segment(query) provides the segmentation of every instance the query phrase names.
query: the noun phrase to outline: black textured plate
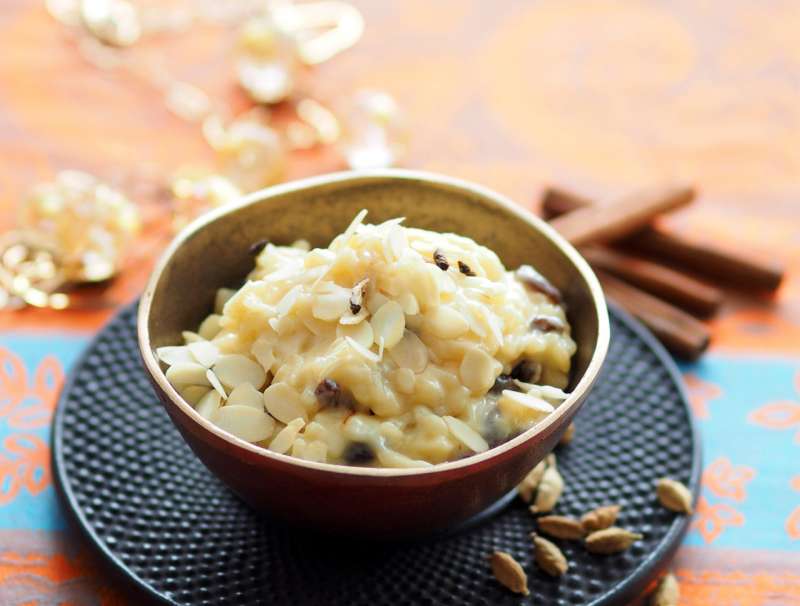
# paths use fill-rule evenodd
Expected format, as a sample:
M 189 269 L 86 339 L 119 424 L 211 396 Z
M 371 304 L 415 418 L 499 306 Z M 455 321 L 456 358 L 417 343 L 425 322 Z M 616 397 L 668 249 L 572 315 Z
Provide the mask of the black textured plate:
M 362 544 L 303 533 L 257 515 L 230 493 L 190 451 L 156 399 L 139 360 L 133 305 L 122 312 L 98 335 L 72 373 L 62 393 L 54 422 L 53 451 L 56 482 L 68 511 L 109 562 L 149 596 L 170 604 L 248 604 L 355 606 L 546 604 L 571 605 L 624 603 L 636 596 L 668 562 L 687 528 L 689 520 L 660 508 L 654 496 L 654 481 L 665 475 L 684 481 L 696 494 L 699 472 L 699 445 L 676 367 L 648 332 L 620 311 L 612 310 L 612 341 L 604 372 L 576 420 L 576 436 L 572 444 L 558 449 L 558 462 L 567 487 L 555 513 L 576 516 L 601 504 L 618 503 L 624 505 L 617 524 L 644 534 L 646 538 L 621 555 L 592 556 L 577 542 L 560 542 L 571 568 L 559 581 L 547 577 L 533 565 L 529 534 L 535 527 L 534 519 L 519 500 L 460 531 L 414 544 Z M 528 572 L 531 594 L 527 599 L 510 593 L 493 581 L 486 558 L 494 550 L 510 551 Z

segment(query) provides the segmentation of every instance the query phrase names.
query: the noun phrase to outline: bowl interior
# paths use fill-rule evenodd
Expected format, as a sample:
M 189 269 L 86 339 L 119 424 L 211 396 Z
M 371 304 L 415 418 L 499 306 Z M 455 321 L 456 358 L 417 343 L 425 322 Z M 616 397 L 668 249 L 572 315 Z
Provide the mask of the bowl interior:
M 347 227 L 357 212 L 365 208 L 369 213 L 364 222 L 375 223 L 402 216 L 406 225 L 467 236 L 495 251 L 508 269 L 528 262 L 544 275 L 563 293 L 574 338 L 578 346 L 573 362 L 570 388 L 574 387 L 587 370 L 598 343 L 599 333 L 607 318 L 601 292 L 591 271 L 579 255 L 545 224 L 492 192 L 460 181 L 408 171 L 384 171 L 374 174 L 349 174 L 331 175 L 257 192 L 238 205 L 220 210 L 197 221 L 179 236 L 165 256 L 151 288 L 147 324 L 151 349 L 181 342 L 181 330 L 194 330 L 211 311 L 216 290 L 222 286 L 237 287 L 253 267 L 254 260 L 248 249 L 255 242 L 266 239 L 276 244 L 288 244 L 298 239 L 306 239 L 314 246 L 325 246 Z

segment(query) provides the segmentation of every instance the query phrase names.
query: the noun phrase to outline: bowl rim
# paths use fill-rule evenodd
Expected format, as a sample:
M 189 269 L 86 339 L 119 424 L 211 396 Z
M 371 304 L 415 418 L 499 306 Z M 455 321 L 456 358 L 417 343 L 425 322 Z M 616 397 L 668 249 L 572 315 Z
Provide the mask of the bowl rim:
M 462 468 L 467 468 L 498 458 L 544 432 L 578 403 L 595 383 L 607 353 L 610 337 L 610 325 L 605 297 L 599 282 L 587 262 L 570 243 L 545 221 L 522 208 L 505 196 L 483 186 L 461 179 L 425 171 L 392 168 L 336 172 L 293 181 L 259 190 L 200 216 L 179 232 L 161 255 L 154 267 L 140 300 L 137 316 L 137 332 L 139 349 L 148 374 L 175 407 L 195 424 L 231 445 L 280 464 L 289 464 L 321 472 L 378 478 L 440 474 Z M 597 342 L 586 370 L 566 400 L 542 421 L 510 440 L 487 450 L 455 461 L 433 464 L 428 467 L 402 468 L 363 467 L 309 461 L 286 454 L 276 453 L 266 448 L 247 442 L 224 431 L 198 413 L 167 380 L 151 345 L 148 322 L 154 293 L 163 272 L 178 249 L 193 235 L 221 217 L 234 213 L 245 207 L 290 193 L 310 190 L 333 184 L 384 182 L 393 180 L 404 181 L 469 194 L 495 205 L 540 232 L 570 260 L 587 284 L 597 318 Z

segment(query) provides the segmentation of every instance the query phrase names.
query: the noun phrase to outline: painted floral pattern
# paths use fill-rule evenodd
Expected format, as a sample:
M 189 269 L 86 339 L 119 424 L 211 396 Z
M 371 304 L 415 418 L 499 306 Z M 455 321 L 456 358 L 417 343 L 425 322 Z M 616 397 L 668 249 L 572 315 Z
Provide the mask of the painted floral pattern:
M 753 411 L 748 418 L 750 422 L 768 429 L 781 430 L 791 430 L 795 431 L 794 436 L 795 443 L 800 444 L 800 371 L 798 371 L 794 380 L 795 391 L 798 396 L 796 400 L 784 400 L 772 402 L 766 404 Z
M 63 372 L 57 358 L 46 356 L 30 376 L 24 363 L 17 355 L 5 348 L 0 348 L 0 421 L 5 423 L 12 432 L 0 441 L 0 505 L 11 503 L 23 489 L 32 495 L 39 495 L 50 483 L 50 449 L 44 439 L 29 431 L 47 426 L 50 421 L 58 392 L 63 378 Z
M 722 503 L 712 504 L 707 501 L 705 497 L 701 496 L 697 502 L 696 510 L 691 526 L 692 530 L 697 530 L 707 544 L 711 544 L 729 527 L 739 527 L 745 524 L 745 517 L 738 511 L 728 504 Z
M 720 398 L 723 394 L 722 390 L 719 386 L 701 379 L 697 374 L 689 372 L 684 374 L 684 378 L 688 390 L 689 400 L 696 419 L 703 420 L 709 419 L 711 415 L 709 406 L 712 400 Z
M 702 478 L 703 486 L 717 497 L 730 499 L 737 502 L 743 502 L 747 496 L 746 485 L 755 477 L 756 472 L 753 468 L 745 466 L 733 466 L 728 458 L 722 457 L 717 459 L 705 468 Z

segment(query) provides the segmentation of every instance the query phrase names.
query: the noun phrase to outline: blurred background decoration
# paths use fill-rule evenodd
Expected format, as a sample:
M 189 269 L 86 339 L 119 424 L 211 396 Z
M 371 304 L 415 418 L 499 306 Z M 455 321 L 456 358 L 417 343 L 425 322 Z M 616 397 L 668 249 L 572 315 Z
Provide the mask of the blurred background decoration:
M 183 165 L 156 187 L 166 190 L 173 231 L 177 231 L 204 212 L 285 179 L 288 156 L 294 151 L 330 145 L 350 168 L 375 168 L 396 165 L 404 153 L 408 134 L 400 111 L 391 95 L 378 91 L 340 91 L 334 102 L 341 114 L 312 94 L 313 68 L 357 44 L 365 28 L 362 14 L 351 4 L 335 0 L 298 4 L 285 0 L 178 3 L 132 2 L 125 0 L 46 0 L 47 11 L 67 31 L 79 56 L 98 70 L 119 72 L 153 89 L 152 103 L 162 103 L 175 116 L 198 127 L 215 157 L 210 165 Z M 8 233 L 0 283 L 0 307 L 17 308 L 26 305 L 65 310 L 72 300 L 59 290 L 112 279 L 121 268 L 125 245 L 140 231 L 139 207 L 128 202 L 123 194 L 84 172 L 68 170 L 58 173 L 55 184 L 37 184 L 23 208 L 20 229 Z M 161 61 L 137 54 L 137 46 L 147 44 L 149 38 L 169 36 L 189 38 L 203 26 L 217 26 L 220 39 L 230 42 L 229 67 L 249 102 L 233 105 L 224 98 L 214 98 L 196 84 L 175 78 Z M 160 213 L 151 220 L 165 223 Z M 221 72 L 216 79 L 229 79 Z

